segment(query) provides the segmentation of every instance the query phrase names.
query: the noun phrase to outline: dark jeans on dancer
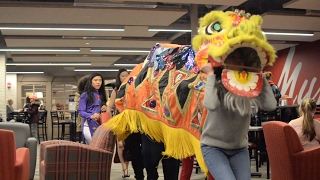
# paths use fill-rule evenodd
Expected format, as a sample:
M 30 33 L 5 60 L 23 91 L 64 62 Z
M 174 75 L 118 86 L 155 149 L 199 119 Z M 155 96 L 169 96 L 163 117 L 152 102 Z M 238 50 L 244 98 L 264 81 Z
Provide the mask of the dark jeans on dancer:
M 153 141 L 148 137 L 145 135 L 141 135 L 142 143 L 142 153 L 144 161 L 144 164 L 147 171 L 147 180 L 157 180 L 159 176 L 157 170 L 157 165 L 158 167 L 160 161 L 163 156 L 162 153 L 164 150 L 164 144 Z M 165 180 L 178 180 L 179 170 L 179 160 L 172 158 L 164 157 L 162 160 L 164 179 Z
M 129 152 L 131 156 L 131 160 L 135 176 L 136 180 L 142 180 L 144 179 L 144 175 L 143 170 L 144 169 L 143 158 L 141 152 L 141 137 L 140 133 L 132 133 L 134 134 L 130 134 L 125 140 L 125 148 L 128 149 Z

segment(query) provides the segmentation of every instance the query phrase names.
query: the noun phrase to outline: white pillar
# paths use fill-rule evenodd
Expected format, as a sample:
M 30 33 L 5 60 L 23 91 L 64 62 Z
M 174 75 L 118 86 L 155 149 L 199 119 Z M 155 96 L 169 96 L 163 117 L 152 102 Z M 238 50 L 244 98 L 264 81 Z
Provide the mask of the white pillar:
M 198 5 L 196 4 L 191 4 L 190 7 L 190 14 L 191 28 L 192 32 L 191 30 L 191 40 L 196 34 L 197 36 L 198 31 L 197 26 L 198 28 Z
M 0 54 L 0 98 L 0 112 L 2 115 L 3 120 L 6 121 L 7 116 L 6 113 L 6 95 L 6 86 L 6 59 L 5 54 Z

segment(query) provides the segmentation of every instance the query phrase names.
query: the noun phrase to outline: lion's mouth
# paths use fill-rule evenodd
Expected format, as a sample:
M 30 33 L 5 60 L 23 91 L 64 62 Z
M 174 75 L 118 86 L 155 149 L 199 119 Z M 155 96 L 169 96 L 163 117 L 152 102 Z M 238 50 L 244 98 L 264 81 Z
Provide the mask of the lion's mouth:
M 218 62 L 222 62 L 223 65 L 228 69 L 240 71 L 244 71 L 259 72 L 264 68 L 267 63 L 267 56 L 266 52 L 264 52 L 262 48 L 256 46 L 250 43 L 244 42 L 245 43 L 235 45 L 224 55 L 220 57 L 209 57 L 209 59 L 211 58 Z

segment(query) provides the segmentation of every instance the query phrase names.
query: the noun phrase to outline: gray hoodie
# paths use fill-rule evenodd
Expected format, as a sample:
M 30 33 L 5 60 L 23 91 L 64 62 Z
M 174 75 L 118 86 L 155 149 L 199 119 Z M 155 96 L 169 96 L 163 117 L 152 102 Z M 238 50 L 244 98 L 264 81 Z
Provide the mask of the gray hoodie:
M 212 146 L 224 149 L 238 149 L 246 147 L 248 145 L 248 141 L 246 137 L 249 130 L 250 120 L 250 115 L 241 116 L 239 112 L 234 112 L 222 107 L 219 100 L 217 95 L 216 76 L 214 75 L 209 75 L 207 81 L 204 99 L 204 105 L 208 112 L 205 124 L 204 123 L 201 139 L 201 143 L 210 146 Z M 264 110 L 271 111 L 276 108 L 276 101 L 273 94 L 272 90 L 266 79 L 264 77 L 264 83 L 263 88 L 260 94 L 257 98 L 260 102 L 261 106 L 260 108 Z

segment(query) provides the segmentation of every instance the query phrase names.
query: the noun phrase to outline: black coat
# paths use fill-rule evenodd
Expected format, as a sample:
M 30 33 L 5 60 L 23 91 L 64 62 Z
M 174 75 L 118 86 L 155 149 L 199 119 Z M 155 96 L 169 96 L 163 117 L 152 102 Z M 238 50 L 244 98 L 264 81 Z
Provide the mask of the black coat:
M 30 124 L 33 123 L 39 123 L 39 114 L 38 109 L 41 103 L 40 101 L 33 101 L 30 105 L 26 112 L 27 113 L 29 117 L 28 119 Z

